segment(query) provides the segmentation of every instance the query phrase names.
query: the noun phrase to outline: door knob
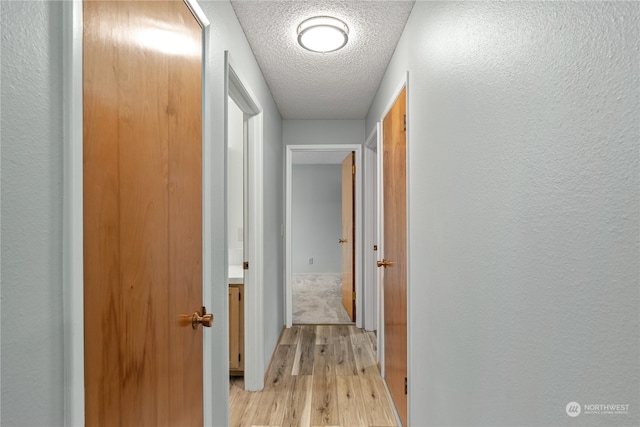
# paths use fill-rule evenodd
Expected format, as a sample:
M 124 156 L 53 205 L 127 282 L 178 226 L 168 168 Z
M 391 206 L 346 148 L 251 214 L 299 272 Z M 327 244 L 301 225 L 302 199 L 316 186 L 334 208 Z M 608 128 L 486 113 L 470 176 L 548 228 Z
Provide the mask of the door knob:
M 339 239 L 339 243 L 346 243 L 347 241 L 347 239 Z
M 380 267 L 389 267 L 393 265 L 394 264 L 392 261 L 388 261 L 388 260 L 383 259 L 378 261 L 377 262 L 377 266 Z
M 214 318 L 212 314 L 206 314 L 206 307 L 202 306 L 202 314 L 197 311 L 193 313 L 192 320 L 192 327 L 195 331 L 201 323 L 205 327 L 212 327 L 214 322 Z

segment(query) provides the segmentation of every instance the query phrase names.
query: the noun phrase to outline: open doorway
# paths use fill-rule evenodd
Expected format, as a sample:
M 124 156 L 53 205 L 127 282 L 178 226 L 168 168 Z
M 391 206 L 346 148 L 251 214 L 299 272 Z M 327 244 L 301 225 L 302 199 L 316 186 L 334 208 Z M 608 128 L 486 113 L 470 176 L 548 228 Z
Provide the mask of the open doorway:
M 244 306 L 243 301 L 245 280 L 244 275 L 244 270 L 246 239 L 249 231 L 247 227 L 246 214 L 249 208 L 246 195 L 247 171 L 246 165 L 247 153 L 244 113 L 229 96 L 227 114 L 227 237 L 228 259 L 229 333 L 229 368 L 231 376 L 244 376 Z
M 226 168 L 228 173 L 235 173 L 235 179 L 225 175 L 227 203 L 235 201 L 236 209 L 242 202 L 242 214 L 227 211 L 227 262 L 230 269 L 227 282 L 223 285 L 228 287 L 230 296 L 227 313 L 230 317 L 230 328 L 228 338 L 229 357 L 231 370 L 244 375 L 244 387 L 249 391 L 261 390 L 264 385 L 265 362 L 263 357 L 264 341 L 262 328 L 263 316 L 263 185 L 262 168 L 263 160 L 263 123 L 262 109 L 249 89 L 232 65 L 228 52 L 225 52 L 226 95 L 225 100 L 226 126 L 225 130 L 226 148 Z M 238 134 L 236 143 L 230 141 L 234 134 Z M 239 184 L 240 177 L 238 169 L 242 170 L 242 185 Z M 241 134 L 242 154 L 238 153 Z M 230 144 L 238 148 L 231 151 Z M 237 289 L 239 284 L 243 285 L 241 291 Z M 240 115 L 242 120 L 240 132 Z
M 352 152 L 319 152 L 303 153 L 294 153 L 292 171 L 292 298 L 293 324 L 330 324 L 353 323 L 354 316 L 352 295 L 353 281 L 353 195 Z M 348 164 L 348 173 L 345 177 L 342 170 L 345 160 Z M 343 288 L 347 288 L 347 299 L 343 298 Z M 350 194 L 343 194 L 345 186 Z M 345 222 L 345 216 L 351 221 Z
M 299 312 L 305 309 L 294 305 L 294 288 L 306 287 L 308 292 L 315 287 L 330 289 L 335 301 L 335 290 L 339 290 L 338 303 L 327 304 L 326 297 L 316 309 L 322 317 L 322 309 L 331 310 L 327 315 L 335 316 L 329 305 L 339 307 L 335 311 L 340 312 L 342 318 L 328 317 L 324 321 L 320 318 L 313 323 L 352 323 L 342 307 L 343 268 L 342 263 L 343 239 L 353 245 L 352 270 L 353 289 L 349 292 L 350 302 L 354 303 L 355 313 L 362 313 L 362 278 L 361 271 L 362 213 L 360 168 L 361 164 L 361 145 L 289 145 L 286 150 L 286 219 L 285 294 L 286 326 L 290 328 L 294 321 L 294 311 Z M 347 156 L 352 156 L 349 172 L 353 174 L 352 189 L 352 208 L 355 213 L 354 230 L 351 236 L 342 235 L 342 164 Z M 356 326 L 362 327 L 361 315 L 356 315 L 355 320 Z
M 380 177 L 378 171 L 378 150 L 380 135 L 380 124 L 376 124 L 376 126 L 365 141 L 364 156 L 364 210 L 363 214 L 364 226 L 363 273 L 365 291 L 363 328 L 367 330 L 380 332 L 378 322 L 379 318 L 380 302 L 379 295 L 380 291 L 381 271 L 376 265 L 378 258 L 378 249 L 380 245 L 379 228 L 380 209 L 378 201 L 379 197 Z

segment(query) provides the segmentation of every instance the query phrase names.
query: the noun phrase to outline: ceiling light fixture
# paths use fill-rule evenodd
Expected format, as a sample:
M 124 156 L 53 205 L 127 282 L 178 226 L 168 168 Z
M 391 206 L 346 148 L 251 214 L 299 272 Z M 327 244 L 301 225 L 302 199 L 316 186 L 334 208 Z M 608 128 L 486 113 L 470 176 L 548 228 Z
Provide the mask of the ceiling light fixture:
M 346 45 L 348 38 L 349 28 L 344 22 L 336 18 L 325 16 L 317 16 L 303 21 L 298 27 L 297 31 L 299 44 L 306 49 L 314 52 L 327 53 L 337 51 Z

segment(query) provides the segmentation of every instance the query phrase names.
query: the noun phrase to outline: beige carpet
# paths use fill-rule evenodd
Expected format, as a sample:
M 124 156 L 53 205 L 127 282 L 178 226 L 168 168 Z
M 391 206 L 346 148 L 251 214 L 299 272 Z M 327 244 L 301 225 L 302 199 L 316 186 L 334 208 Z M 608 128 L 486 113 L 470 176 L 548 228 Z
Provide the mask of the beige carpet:
M 347 313 L 342 305 L 341 296 L 341 274 L 325 273 L 323 274 L 293 274 L 293 284 L 292 288 L 293 304 L 293 324 L 337 324 L 352 323 Z

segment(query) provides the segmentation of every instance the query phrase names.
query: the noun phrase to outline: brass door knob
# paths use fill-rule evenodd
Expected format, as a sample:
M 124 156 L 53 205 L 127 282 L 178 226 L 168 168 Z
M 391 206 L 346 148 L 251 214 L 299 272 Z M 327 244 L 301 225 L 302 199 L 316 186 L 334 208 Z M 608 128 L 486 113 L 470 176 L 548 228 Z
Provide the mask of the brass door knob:
M 200 324 L 204 327 L 212 327 L 214 322 L 214 318 L 212 314 L 206 314 L 206 307 L 202 306 L 202 314 L 197 311 L 193 313 L 192 320 L 192 327 L 194 330 L 197 329 Z
M 383 259 L 378 261 L 377 262 L 377 266 L 380 267 L 389 267 L 393 265 L 394 264 L 392 261 L 388 261 L 388 260 Z
M 346 243 L 347 241 L 347 239 L 339 239 L 339 243 Z

